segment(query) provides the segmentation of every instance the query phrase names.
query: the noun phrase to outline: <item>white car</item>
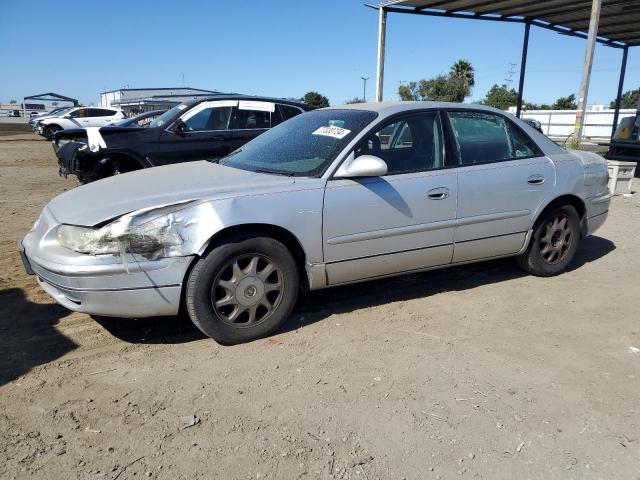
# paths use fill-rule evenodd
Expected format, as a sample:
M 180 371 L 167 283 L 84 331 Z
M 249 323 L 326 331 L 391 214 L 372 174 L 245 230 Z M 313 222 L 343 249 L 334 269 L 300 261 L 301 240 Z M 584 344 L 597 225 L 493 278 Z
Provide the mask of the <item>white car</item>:
M 62 130 L 79 128 L 107 126 L 118 122 L 126 117 L 122 111 L 109 108 L 83 107 L 76 107 L 64 112 L 63 116 L 47 117 L 37 122 L 36 132 L 49 140 L 53 140 L 55 133 Z

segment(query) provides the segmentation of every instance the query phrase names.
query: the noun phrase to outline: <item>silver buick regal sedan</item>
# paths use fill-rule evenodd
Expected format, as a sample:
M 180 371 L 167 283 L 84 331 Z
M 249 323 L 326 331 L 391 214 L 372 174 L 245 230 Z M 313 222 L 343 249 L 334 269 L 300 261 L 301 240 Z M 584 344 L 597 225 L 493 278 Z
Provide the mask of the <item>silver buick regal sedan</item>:
M 26 269 L 57 302 L 72 310 L 102 316 L 138 317 L 177 314 L 183 304 L 195 324 L 206 334 L 227 345 L 261 337 L 277 329 L 291 313 L 300 289 L 314 289 L 513 255 L 521 267 L 534 275 L 549 276 L 562 272 L 575 255 L 580 239 L 598 229 L 606 219 L 610 203 L 605 160 L 593 153 L 565 151 L 524 122 L 495 109 L 460 104 L 405 102 L 350 105 L 313 111 L 294 118 L 270 130 L 218 162 L 183 163 L 124 174 L 71 190 L 51 200 L 19 246 Z

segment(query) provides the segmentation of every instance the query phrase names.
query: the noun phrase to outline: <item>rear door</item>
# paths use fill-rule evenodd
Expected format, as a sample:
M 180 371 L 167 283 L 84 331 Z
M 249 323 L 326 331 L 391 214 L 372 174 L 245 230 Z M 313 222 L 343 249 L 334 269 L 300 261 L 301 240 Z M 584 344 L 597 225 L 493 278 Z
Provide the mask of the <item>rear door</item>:
M 448 114 L 449 124 L 458 152 L 460 163 L 458 179 L 458 206 L 453 263 L 516 253 L 522 248 L 536 212 L 551 193 L 555 183 L 555 167 L 534 142 L 513 122 L 504 116 L 484 111 L 450 110 Z
M 237 107 L 234 111 L 233 126 L 235 143 L 238 147 L 246 143 L 282 121 L 280 111 L 276 108 L 276 104 L 271 102 L 240 100 Z
M 323 238 L 325 259 L 329 284 L 336 284 L 451 263 L 453 248 L 457 192 L 457 170 L 445 154 L 441 118 L 436 110 L 398 116 L 382 125 L 356 148 L 355 155 L 375 155 L 386 161 L 389 173 L 380 177 L 344 179 L 331 179 L 326 186 L 323 221 Z
M 117 113 L 115 110 L 98 108 L 88 108 L 88 114 L 89 126 L 94 126 L 98 127 L 105 126 L 109 125 L 119 120 L 121 118 L 115 114 Z
M 161 133 L 157 150 L 151 156 L 151 160 L 154 165 L 158 165 L 195 160 L 209 160 L 223 157 L 235 149 L 236 142 L 232 131 L 230 127 L 234 110 L 238 103 L 238 100 L 219 100 L 203 102 L 198 104 L 184 113 L 177 121 Z

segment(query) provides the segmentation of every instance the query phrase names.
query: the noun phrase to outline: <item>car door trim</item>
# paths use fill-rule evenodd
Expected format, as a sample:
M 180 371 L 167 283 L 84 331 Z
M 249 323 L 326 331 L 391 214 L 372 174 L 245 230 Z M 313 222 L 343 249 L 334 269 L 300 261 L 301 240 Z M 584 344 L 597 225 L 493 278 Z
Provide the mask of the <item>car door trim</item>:
M 391 228 L 366 232 L 362 232 L 330 238 L 327 242 L 330 245 L 337 245 L 361 241 L 365 241 L 377 239 L 411 234 L 437 230 L 456 226 L 456 219 L 434 222 Z
M 384 229 L 333 237 L 327 240 L 327 244 L 332 245 L 338 245 L 355 242 L 372 240 L 382 238 L 412 234 L 442 229 L 468 225 L 490 221 L 507 219 L 530 215 L 532 213 L 528 210 L 522 210 L 518 211 L 503 212 L 443 221 Z M 497 237 L 503 235 L 495 235 Z
M 456 226 L 463 226 L 499 220 L 503 220 L 521 217 L 531 215 L 531 210 L 518 210 L 516 211 L 510 211 L 486 214 L 460 218 L 456 220 Z

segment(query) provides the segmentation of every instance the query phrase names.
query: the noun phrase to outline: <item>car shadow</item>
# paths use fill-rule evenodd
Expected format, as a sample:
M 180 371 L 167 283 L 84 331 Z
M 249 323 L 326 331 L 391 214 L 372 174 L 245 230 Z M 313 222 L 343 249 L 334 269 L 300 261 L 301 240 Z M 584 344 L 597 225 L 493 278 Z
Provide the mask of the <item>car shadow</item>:
M 469 290 L 485 285 L 502 282 L 528 275 L 517 267 L 512 258 L 504 258 L 425 272 L 405 275 L 310 292 L 300 296 L 297 306 L 292 317 L 283 327 L 279 333 L 295 330 L 322 320 L 333 314 L 351 312 L 362 308 L 373 307 L 395 302 L 427 297 L 449 291 L 462 291 Z M 614 243 L 609 240 L 595 236 L 589 236 L 582 241 L 575 258 L 566 271 L 573 271 L 610 253 L 615 249 Z
M 332 314 L 347 313 L 363 308 L 379 306 L 384 304 L 426 297 L 449 291 L 463 291 L 489 284 L 507 281 L 527 275 L 516 266 L 513 259 L 507 258 L 426 272 L 410 274 L 316 291 L 302 293 L 290 319 L 275 335 L 295 330 L 323 320 Z M 138 319 L 131 319 L 100 317 L 92 317 L 115 337 L 129 343 L 162 344 L 174 344 L 185 343 L 206 338 L 191 322 L 185 314 L 177 317 L 157 317 Z M 582 241 L 576 257 L 567 270 L 572 271 L 603 257 L 615 249 L 615 245 L 610 241 L 601 237 L 589 236 Z
M 92 316 L 92 318 L 116 338 L 129 343 L 148 344 L 178 344 L 192 342 L 206 337 L 191 321 L 185 313 L 177 316 L 153 317 L 135 319 Z
M 0 386 L 12 381 L 28 372 L 33 368 L 50 362 L 77 348 L 77 344 L 58 331 L 53 327 L 63 318 L 71 314 L 68 310 L 56 304 L 40 304 L 31 302 L 25 298 L 24 290 L 18 288 L 0 289 Z

